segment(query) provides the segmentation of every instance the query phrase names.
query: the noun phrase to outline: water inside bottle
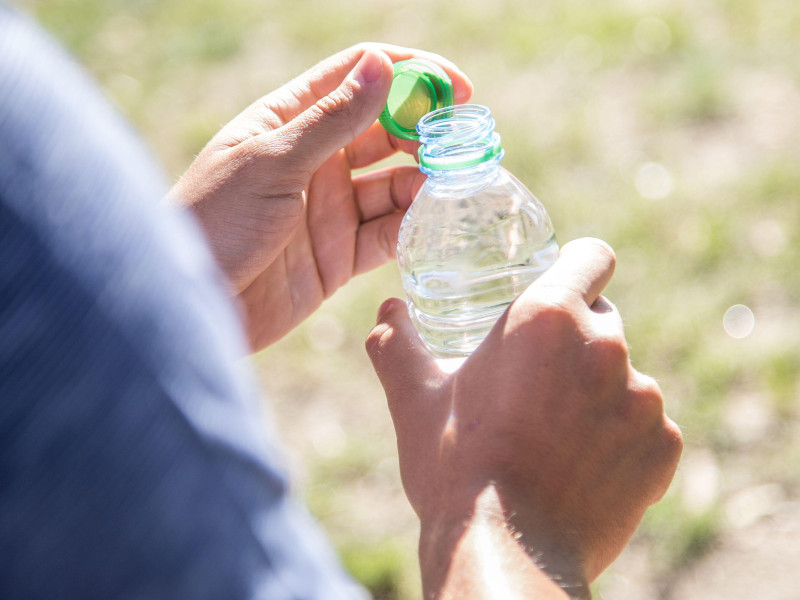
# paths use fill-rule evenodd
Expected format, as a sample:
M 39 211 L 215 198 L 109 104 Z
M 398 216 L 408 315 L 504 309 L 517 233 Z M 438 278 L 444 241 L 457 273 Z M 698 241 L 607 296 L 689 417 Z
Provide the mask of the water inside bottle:
M 543 244 L 538 240 L 536 247 L 518 247 L 515 254 L 523 260 L 513 264 L 503 260 L 487 265 L 487 258 L 464 253 L 458 263 L 450 261 L 445 265 L 438 261 L 427 264 L 417 264 L 412 272 L 405 274 L 403 284 L 408 296 L 407 302 L 412 320 L 429 349 L 438 356 L 465 356 L 474 351 L 510 304 L 555 261 L 558 255 L 558 245 L 554 236 Z

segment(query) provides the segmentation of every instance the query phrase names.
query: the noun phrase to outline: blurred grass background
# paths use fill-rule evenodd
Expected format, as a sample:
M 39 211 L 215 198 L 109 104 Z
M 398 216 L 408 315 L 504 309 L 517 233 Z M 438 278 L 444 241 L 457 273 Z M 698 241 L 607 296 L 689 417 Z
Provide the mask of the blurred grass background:
M 687 446 L 681 468 L 666 499 L 650 511 L 629 550 L 595 586 L 598 598 L 672 598 L 681 575 L 723 544 L 727 533 L 779 515 L 796 502 L 800 488 L 800 318 L 800 202 L 800 4 L 795 0 L 494 0 L 389 3 L 381 0 L 194 0 L 17 0 L 85 63 L 121 111 L 137 126 L 172 176 L 177 177 L 214 132 L 252 101 L 337 50 L 368 39 L 437 51 L 458 63 L 475 81 L 475 101 L 492 107 L 508 155 L 504 165 L 526 183 L 548 207 L 562 243 L 582 235 L 605 238 L 618 252 L 617 274 L 607 293 L 624 315 L 634 364 L 660 381 L 672 416 L 683 428 Z M 349 569 L 382 600 L 417 598 L 416 523 L 398 482 L 394 438 L 381 391 L 362 346 L 381 300 L 401 293 L 393 264 L 353 281 L 289 337 L 255 357 L 300 493 L 323 523 Z M 723 317 L 734 304 L 743 307 L 723 326 Z

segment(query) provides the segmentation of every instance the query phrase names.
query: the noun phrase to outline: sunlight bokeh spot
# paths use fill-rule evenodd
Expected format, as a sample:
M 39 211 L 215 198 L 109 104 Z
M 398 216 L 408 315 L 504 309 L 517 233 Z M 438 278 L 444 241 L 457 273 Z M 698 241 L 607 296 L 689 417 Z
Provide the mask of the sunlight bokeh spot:
M 667 198 L 672 192 L 674 188 L 674 178 L 664 165 L 655 162 L 651 162 L 641 166 L 638 170 L 636 175 L 635 184 L 637 190 L 642 197 L 649 200 L 661 200 Z
M 339 318 L 333 315 L 320 314 L 313 316 L 309 323 L 307 334 L 310 347 L 319 352 L 332 352 L 340 349 L 344 343 L 346 338 L 346 331 L 344 326 Z
M 723 326 L 727 334 L 734 339 L 741 339 L 746 337 L 752 333 L 755 325 L 755 318 L 751 309 L 744 305 L 739 304 L 731 307 L 727 310 L 723 318 Z

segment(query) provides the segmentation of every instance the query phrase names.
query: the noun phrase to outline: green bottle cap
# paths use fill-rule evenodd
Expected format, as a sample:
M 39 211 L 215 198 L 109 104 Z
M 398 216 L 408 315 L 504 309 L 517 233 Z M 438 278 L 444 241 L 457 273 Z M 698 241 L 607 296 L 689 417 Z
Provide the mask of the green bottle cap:
M 452 83 L 446 72 L 438 65 L 430 61 L 422 59 L 408 59 L 394 64 L 394 76 L 386 105 L 379 118 L 380 123 L 391 134 L 402 139 L 415 140 L 419 138 L 416 128 L 418 121 L 426 114 L 439 108 L 453 105 L 454 99 Z

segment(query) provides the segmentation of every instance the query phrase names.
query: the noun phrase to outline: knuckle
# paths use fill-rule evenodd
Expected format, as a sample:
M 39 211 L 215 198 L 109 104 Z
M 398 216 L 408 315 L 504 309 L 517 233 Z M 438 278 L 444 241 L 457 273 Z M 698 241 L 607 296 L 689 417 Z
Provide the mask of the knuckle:
M 565 244 L 562 250 L 568 252 L 575 249 L 581 248 L 580 252 L 594 254 L 599 261 L 605 262 L 615 267 L 616 262 L 616 256 L 614 251 L 608 243 L 598 238 L 589 237 L 571 241 Z
M 366 339 L 365 344 L 367 350 L 370 355 L 380 346 L 382 337 L 388 329 L 388 325 L 384 324 L 378 324 L 370 331 Z
M 616 254 L 609 244 L 602 240 L 595 238 L 582 238 L 576 240 L 570 241 L 561 248 L 560 257 L 572 254 L 580 258 L 581 262 L 595 265 L 595 267 L 613 273 L 616 266 Z
M 396 256 L 399 231 L 396 227 L 392 227 L 387 221 L 381 224 L 380 232 L 378 239 L 380 247 L 386 258 L 390 259 Z
M 641 423 L 645 426 L 659 423 L 664 416 L 664 404 L 662 392 L 656 381 L 651 377 L 635 372 L 633 377 L 633 381 L 630 385 L 631 398 L 630 405 L 630 412 L 635 415 L 636 421 Z
M 323 116 L 331 118 L 343 118 L 348 116 L 351 112 L 351 97 L 341 86 L 329 94 L 319 99 L 316 103 L 317 108 L 320 110 Z
M 663 395 L 659 385 L 655 379 L 647 375 L 637 372 L 635 374 L 635 379 L 634 388 L 637 396 L 641 402 L 650 406 L 659 413 L 663 413 L 664 408 Z
M 380 323 L 373 328 L 368 335 L 365 342 L 365 347 L 368 354 L 374 362 L 379 355 L 383 352 L 390 340 L 392 329 L 387 323 Z
M 673 462 L 677 462 L 681 455 L 683 450 L 683 437 L 679 426 L 664 414 L 663 431 L 663 440 L 669 454 L 671 455 Z
M 593 394 L 613 401 L 614 397 L 621 399 L 620 392 L 624 390 L 628 377 L 629 363 L 627 346 L 624 340 L 616 337 L 591 337 L 583 341 L 579 361 L 576 366 L 576 371 L 581 379 L 583 386 Z
M 264 150 L 263 146 L 257 143 L 251 139 L 244 143 L 239 144 L 233 148 L 230 152 L 232 159 L 228 162 L 238 171 L 245 171 L 251 168 L 257 169 Z
M 361 120 L 362 113 L 364 109 L 363 103 L 354 101 L 358 90 L 352 84 L 343 85 L 316 102 L 315 106 L 319 114 L 319 120 L 327 130 L 329 134 L 338 135 L 347 135 L 351 141 L 358 136 L 357 125 Z
M 592 360 L 602 366 L 611 367 L 622 365 L 626 367 L 629 363 L 629 349 L 626 341 L 624 337 L 620 335 L 606 335 L 608 336 L 595 337 L 589 341 L 588 345 L 592 351 Z
M 591 238 L 591 241 L 594 245 L 594 251 L 600 259 L 612 266 L 612 267 L 616 265 L 616 254 L 610 245 L 604 241 L 596 238 Z
M 354 52 L 360 55 L 371 49 L 377 49 L 378 45 L 374 42 L 362 41 L 352 46 L 349 50 L 349 52 Z
M 546 290 L 546 293 L 541 293 L 537 295 L 535 302 L 538 311 L 547 314 L 555 314 L 572 313 L 571 307 L 575 298 L 575 294 L 568 288 L 561 286 L 542 287 L 542 291 Z
M 662 436 L 654 438 L 654 450 L 655 455 L 653 459 L 655 485 L 650 501 L 651 505 L 661 500 L 666 493 L 673 479 L 679 463 L 683 448 L 683 439 L 679 427 L 664 414 L 660 423 Z
M 301 193 L 307 184 L 308 174 L 295 163 L 291 149 L 279 140 L 271 139 L 245 143 L 236 148 L 229 163 L 235 171 L 238 185 L 244 190 L 261 198 L 270 200 L 269 205 L 262 208 L 269 208 L 270 216 L 276 220 L 295 221 L 304 213 L 305 207 Z M 270 185 L 266 186 L 264 182 L 268 176 Z
M 275 111 L 283 123 L 287 123 L 294 112 L 293 107 L 304 98 L 305 94 L 309 91 L 308 83 L 298 79 L 286 84 L 285 89 L 285 94 L 281 93 L 275 94 L 268 97 L 269 101 L 264 104 L 268 111 L 274 106 Z
M 514 304 L 512 310 L 522 313 L 524 320 L 542 326 L 548 325 L 567 326 L 574 326 L 576 319 L 573 307 L 575 299 L 572 291 L 562 286 L 538 286 L 534 283 Z
M 301 152 L 298 152 L 297 139 L 293 137 L 287 132 L 282 131 L 279 135 L 260 136 L 241 150 L 249 154 L 242 157 L 243 164 L 247 164 L 254 188 L 263 189 L 265 195 L 278 195 L 294 193 L 298 193 L 305 189 L 311 176 L 308 166 Z M 269 186 L 264 185 L 268 179 Z
M 531 306 L 527 306 L 526 317 L 519 326 L 526 335 L 548 339 L 568 339 L 577 328 L 577 317 L 570 307 L 567 302 L 561 302 L 559 298 L 551 296 L 545 300 L 538 302 Z

